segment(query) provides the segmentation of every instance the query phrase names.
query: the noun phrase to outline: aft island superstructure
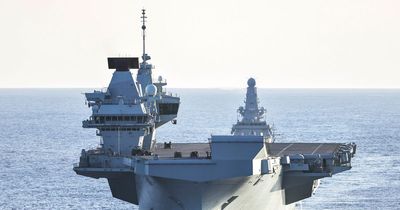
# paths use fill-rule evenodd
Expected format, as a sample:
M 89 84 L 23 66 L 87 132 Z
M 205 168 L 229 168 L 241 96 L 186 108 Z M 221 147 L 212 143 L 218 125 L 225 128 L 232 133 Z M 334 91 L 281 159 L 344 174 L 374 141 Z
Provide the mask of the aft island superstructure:
M 249 79 L 245 107 L 239 108 L 239 114 L 243 117 L 232 129 L 232 135 L 212 135 L 207 143 L 156 143 L 156 129 L 168 122 L 175 124 L 181 99 L 175 95 L 165 93 L 166 82 L 161 78 L 153 82 L 152 72 L 153 66 L 149 63 L 150 57 L 145 51 L 145 10 L 142 11 L 143 48 L 142 63 L 135 57 L 108 58 L 109 69 L 115 69 L 110 83 L 106 91 L 96 91 L 85 94 L 93 115 L 83 122 L 83 128 L 95 128 L 101 143 L 97 149 L 82 150 L 79 163 L 74 165 L 74 170 L 77 174 L 94 178 L 107 178 L 113 197 L 138 205 L 142 210 L 167 210 L 186 209 L 190 210 L 211 209 L 294 209 L 294 203 L 311 196 L 317 180 L 350 169 L 351 158 L 355 155 L 355 144 L 325 143 L 272 143 L 273 135 L 270 127 L 262 117 L 265 113 L 265 108 L 259 108 L 254 79 Z M 136 79 L 132 77 L 131 69 L 138 69 Z

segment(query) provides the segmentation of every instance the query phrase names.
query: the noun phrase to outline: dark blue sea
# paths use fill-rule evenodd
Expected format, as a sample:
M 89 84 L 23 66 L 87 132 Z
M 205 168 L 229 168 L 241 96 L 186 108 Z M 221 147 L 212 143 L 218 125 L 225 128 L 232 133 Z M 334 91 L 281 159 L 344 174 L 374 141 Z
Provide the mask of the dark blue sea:
M 400 209 L 400 90 L 302 89 L 259 89 L 259 97 L 262 105 L 268 109 L 267 118 L 269 123 L 274 124 L 279 134 L 277 141 L 282 142 L 354 142 L 358 145 L 356 157 L 353 161 L 353 169 L 329 178 L 324 178 L 314 196 L 302 202 L 302 209 Z M 72 169 L 72 164 L 78 161 L 81 149 L 96 146 L 99 141 L 93 129 L 83 129 L 80 122 L 89 116 L 90 111 L 84 103 L 83 89 L 0 89 L 0 209 L 137 209 L 134 205 L 112 198 L 106 179 L 97 180 L 76 175 Z M 244 103 L 245 89 L 224 90 L 220 89 L 176 89 L 182 100 L 177 125 L 167 124 L 157 131 L 158 141 L 187 142 L 205 142 L 211 134 L 229 134 L 232 125 L 237 119 L 236 108 Z

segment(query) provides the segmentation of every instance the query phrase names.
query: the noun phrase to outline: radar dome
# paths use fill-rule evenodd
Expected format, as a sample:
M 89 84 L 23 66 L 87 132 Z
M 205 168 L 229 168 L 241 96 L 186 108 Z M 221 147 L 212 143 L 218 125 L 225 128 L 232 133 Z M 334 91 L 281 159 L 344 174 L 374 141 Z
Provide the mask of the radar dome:
M 154 96 L 157 92 L 157 88 L 154 84 L 150 84 L 146 86 L 145 91 L 146 95 L 150 96 Z
M 256 82 L 254 78 L 249 78 L 251 79 L 248 79 L 247 83 L 249 87 L 255 87 L 256 83 Z

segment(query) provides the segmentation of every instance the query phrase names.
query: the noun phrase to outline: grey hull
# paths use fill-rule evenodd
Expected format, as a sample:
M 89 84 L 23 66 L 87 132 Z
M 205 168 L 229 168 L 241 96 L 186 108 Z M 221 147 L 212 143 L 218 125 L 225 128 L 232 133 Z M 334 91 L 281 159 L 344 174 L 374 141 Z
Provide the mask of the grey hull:
M 271 175 L 253 176 L 200 183 L 145 176 L 136 176 L 136 183 L 139 201 L 140 210 L 158 210 L 179 209 L 190 210 L 217 209 L 244 209 L 263 210 L 272 209 L 276 210 L 283 209 L 294 209 L 294 204 L 285 205 L 285 194 L 281 187 L 282 179 L 282 175 L 280 171 L 279 173 Z

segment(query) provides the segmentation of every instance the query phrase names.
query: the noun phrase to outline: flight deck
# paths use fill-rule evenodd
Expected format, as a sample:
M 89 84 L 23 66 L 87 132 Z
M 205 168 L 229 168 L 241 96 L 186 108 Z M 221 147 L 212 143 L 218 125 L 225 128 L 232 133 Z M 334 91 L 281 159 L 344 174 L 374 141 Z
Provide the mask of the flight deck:
M 268 143 L 267 145 L 268 151 L 271 156 L 276 156 L 280 157 L 285 156 L 299 154 L 331 154 L 337 152 L 343 144 L 337 143 Z M 209 143 L 171 143 L 171 145 L 165 147 L 166 143 L 157 143 L 154 151 L 153 152 L 154 155 L 158 155 L 159 158 L 174 158 L 177 152 L 181 153 L 181 158 L 187 158 L 191 157 L 192 152 L 197 152 L 199 158 L 207 158 L 212 153 Z

